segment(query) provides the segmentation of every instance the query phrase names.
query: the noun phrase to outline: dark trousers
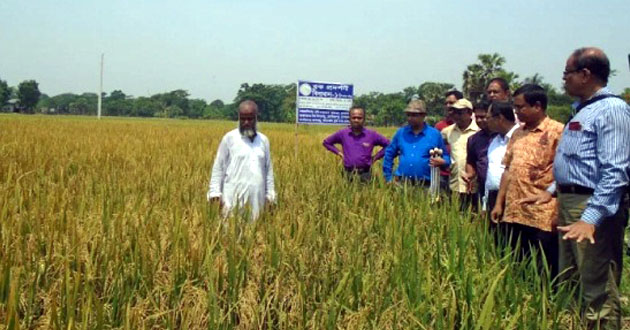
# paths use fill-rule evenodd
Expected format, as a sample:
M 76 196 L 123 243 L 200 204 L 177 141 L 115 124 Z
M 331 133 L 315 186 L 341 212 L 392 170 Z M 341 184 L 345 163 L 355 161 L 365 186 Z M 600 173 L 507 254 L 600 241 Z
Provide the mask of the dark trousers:
M 500 233 L 499 224 L 493 222 L 490 218 L 490 214 L 496 203 L 498 195 L 498 190 L 488 190 L 488 198 L 486 206 L 486 216 L 491 234 L 494 236 L 495 242 L 499 247 L 500 239 Z
M 522 260 L 532 255 L 532 251 L 536 251 L 536 259 L 539 268 L 543 274 L 544 266 L 543 257 L 549 270 L 549 280 L 554 279 L 558 273 L 558 236 L 557 232 L 549 232 L 537 228 L 516 223 L 502 223 L 499 228 L 501 239 L 505 244 L 509 244 L 511 250 L 515 252 L 517 260 Z
M 370 182 L 372 178 L 370 168 L 345 168 L 344 166 L 343 172 L 344 176 L 351 182 L 358 179 L 360 183 L 366 183 Z
M 440 179 L 440 189 L 442 193 L 449 194 L 450 192 L 450 175 L 443 175 L 441 172 Z
M 479 209 L 480 202 L 480 198 L 478 193 L 459 193 L 460 209 L 460 211 L 465 211 L 469 209 L 469 207 L 471 211 L 476 213 Z
M 619 287 L 622 269 L 624 231 L 628 218 L 627 204 L 622 202 L 617 213 L 610 217 L 603 219 L 600 225 L 596 228 L 594 236 L 595 245 L 586 240 L 578 243 L 574 240 L 567 240 L 559 239 L 559 268 L 561 272 L 560 280 L 580 282 L 582 288 L 583 312 L 583 317 L 590 326 L 619 329 L 621 325 L 621 309 Z M 559 215 L 559 225 L 563 226 L 572 224 L 580 220 L 582 214 L 591 195 L 558 193 Z

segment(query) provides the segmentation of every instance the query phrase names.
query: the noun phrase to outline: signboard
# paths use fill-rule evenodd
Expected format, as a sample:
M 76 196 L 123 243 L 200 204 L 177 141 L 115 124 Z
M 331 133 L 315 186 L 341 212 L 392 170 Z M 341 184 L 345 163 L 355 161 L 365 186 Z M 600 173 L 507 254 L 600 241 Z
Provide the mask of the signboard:
M 348 125 L 349 119 L 348 110 L 352 106 L 353 98 L 353 85 L 349 84 L 303 81 L 298 81 L 297 96 L 297 100 L 296 105 L 297 109 L 296 118 L 298 124 L 344 125 Z

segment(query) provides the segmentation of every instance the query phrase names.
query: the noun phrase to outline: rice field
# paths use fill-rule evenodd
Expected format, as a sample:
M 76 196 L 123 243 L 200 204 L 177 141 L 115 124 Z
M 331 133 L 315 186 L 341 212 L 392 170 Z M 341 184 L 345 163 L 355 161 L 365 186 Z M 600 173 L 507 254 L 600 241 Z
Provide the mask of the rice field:
M 300 127 L 296 138 L 294 125 L 261 123 L 258 128 L 270 138 L 278 198 L 276 208 L 251 225 L 236 217 L 222 223 L 217 210 L 204 200 L 213 160 L 221 136 L 237 124 L 232 122 L 177 120 L 36 116 L 0 114 L 0 329 L 410 329 L 580 329 L 574 291 L 564 285 L 555 290 L 530 260 L 517 263 L 507 251 L 498 251 L 482 220 L 464 213 L 448 202 L 432 206 L 423 190 L 385 185 L 380 174 L 368 187 L 342 180 L 339 160 L 321 146 L 321 141 L 339 127 Z M 622 282 L 622 294 L 627 295 L 629 278 L 625 270 Z M 394 128 L 378 129 L 391 138 Z M 628 301 L 623 299 L 624 314 L 628 316 Z

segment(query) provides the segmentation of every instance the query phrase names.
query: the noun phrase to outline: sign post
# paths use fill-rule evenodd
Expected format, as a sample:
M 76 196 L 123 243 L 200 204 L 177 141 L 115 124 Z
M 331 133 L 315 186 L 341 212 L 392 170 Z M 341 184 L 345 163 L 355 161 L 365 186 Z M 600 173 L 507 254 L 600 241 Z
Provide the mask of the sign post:
M 297 84 L 296 113 L 296 148 L 295 153 L 297 159 L 298 145 L 298 124 L 329 125 L 347 125 L 349 121 L 349 115 L 348 111 L 352 105 L 353 101 L 353 84 L 348 84 L 299 80 Z

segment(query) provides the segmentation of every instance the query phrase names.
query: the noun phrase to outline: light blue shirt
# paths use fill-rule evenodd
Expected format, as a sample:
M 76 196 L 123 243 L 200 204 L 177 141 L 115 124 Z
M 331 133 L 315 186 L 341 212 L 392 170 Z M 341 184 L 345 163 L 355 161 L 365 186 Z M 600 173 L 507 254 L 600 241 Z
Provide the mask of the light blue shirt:
M 507 149 L 507 146 L 514 131 L 520 127 L 517 123 L 506 133 L 505 137 L 498 134 L 492 139 L 487 151 L 488 163 L 488 169 L 485 184 L 485 196 L 489 195 L 490 190 L 498 191 L 500 187 L 500 182 L 506 166 L 502 163 Z
M 617 211 L 624 191 L 630 181 L 630 106 L 620 99 L 613 97 L 609 97 L 590 104 L 579 111 L 565 127 L 554 160 L 553 174 L 557 185 L 580 185 L 594 189 L 594 193 L 589 200 L 581 218 L 585 222 L 598 226 L 604 218 L 614 215 Z M 613 94 L 606 88 L 601 88 L 593 97 L 605 94 Z

